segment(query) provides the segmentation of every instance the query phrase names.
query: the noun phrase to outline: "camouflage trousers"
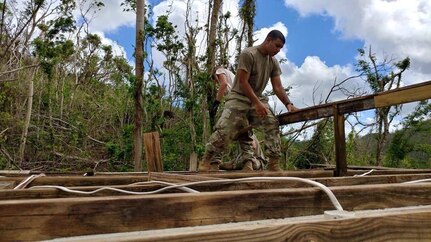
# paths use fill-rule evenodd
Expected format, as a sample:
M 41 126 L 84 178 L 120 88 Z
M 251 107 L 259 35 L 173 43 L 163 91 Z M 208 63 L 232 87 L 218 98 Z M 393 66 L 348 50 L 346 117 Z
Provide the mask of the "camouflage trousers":
M 259 117 L 256 113 L 256 111 L 249 103 L 235 99 L 227 100 L 223 111 L 215 126 L 215 130 L 210 137 L 208 141 L 203 159 L 209 162 L 219 162 L 218 160 L 213 158 L 219 157 L 225 150 L 230 141 L 235 140 L 239 141 L 243 161 L 251 160 L 255 159 L 252 137 L 247 133 L 253 128 L 261 131 L 264 135 L 264 141 L 263 145 L 265 150 L 265 156 L 271 159 L 272 158 L 278 159 L 280 155 L 280 141 L 279 124 L 277 119 L 267 103 L 265 103 L 269 111 L 266 117 Z
M 229 162 L 229 167 L 235 167 L 230 169 L 241 169 L 245 162 L 252 159 L 252 150 L 256 156 L 257 153 L 264 154 L 259 144 L 259 150 L 250 148 L 256 140 L 258 142 L 256 137 L 251 130 L 248 132 L 244 131 L 237 135 L 232 141 L 235 141 L 237 144 L 237 155 L 235 160 Z M 219 153 L 215 153 L 212 158 L 211 163 L 215 163 L 224 164 L 223 160 L 224 152 Z M 216 114 L 216 120 L 220 119 L 224 110 L 225 102 L 222 102 L 220 105 Z M 257 167 L 261 164 L 255 164 L 255 167 Z M 215 131 L 216 126 L 212 127 Z M 229 145 L 228 141 L 225 145 Z

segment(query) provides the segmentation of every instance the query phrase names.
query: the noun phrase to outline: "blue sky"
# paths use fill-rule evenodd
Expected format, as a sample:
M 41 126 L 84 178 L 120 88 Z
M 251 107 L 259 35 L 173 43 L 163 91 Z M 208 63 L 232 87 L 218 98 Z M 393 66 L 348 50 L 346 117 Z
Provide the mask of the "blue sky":
M 306 56 L 319 56 L 323 58 L 328 65 L 332 65 L 339 64 L 343 65 L 354 62 L 357 54 L 357 49 L 363 47 L 363 41 L 350 39 L 341 39 L 339 32 L 333 30 L 334 24 L 332 17 L 318 16 L 301 17 L 297 11 L 291 8 L 286 8 L 282 0 L 257 0 L 256 23 L 256 29 L 273 25 L 277 22 L 282 21 L 288 28 L 289 32 L 286 41 L 286 47 L 288 51 L 287 55 L 290 60 L 297 65 L 301 65 Z
M 286 44 L 276 58 L 288 59 L 286 63 L 282 64 L 282 85 L 293 87 L 290 97 L 298 108 L 315 105 L 324 100 L 333 84 L 356 74 L 357 49 L 371 46 L 378 59 L 388 58 L 398 60 L 409 56 L 411 60 L 411 67 L 404 77 L 403 86 L 431 80 L 431 27 L 431 1 L 426 0 L 268 0 L 257 0 L 257 14 L 255 20 L 255 34 L 256 44 L 261 43 L 266 33 L 275 28 L 286 34 Z M 106 44 L 111 44 L 133 64 L 132 56 L 135 36 L 135 14 L 123 12 L 119 6 L 122 0 L 106 0 L 104 9 L 96 14 L 90 25 L 90 30 L 100 34 Z M 154 13 L 152 21 L 158 16 L 165 13 L 167 8 L 171 9 L 169 20 L 179 26 L 178 31 L 181 36 L 184 32 L 185 11 L 187 0 L 147 0 L 152 6 Z M 208 0 L 189 0 L 193 10 L 191 20 L 197 19 L 201 27 L 206 23 L 208 8 Z M 233 27 L 239 28 L 238 8 L 240 0 L 223 0 L 223 12 L 229 11 L 233 14 L 230 23 Z M 362 80 L 351 80 L 343 86 L 350 90 L 361 88 L 366 90 L 367 86 Z M 153 59 L 160 68 L 163 61 L 163 55 L 153 50 Z M 331 93 L 330 102 L 346 98 L 342 92 Z M 275 97 L 272 101 L 277 112 L 284 112 L 284 108 Z M 406 105 L 402 111 L 408 114 L 415 105 Z M 363 114 L 364 119 L 371 119 L 372 114 Z M 200 35 L 200 39 L 205 40 L 206 36 Z M 202 52 L 206 46 L 200 46 Z M 197 43 L 206 43 L 198 40 Z

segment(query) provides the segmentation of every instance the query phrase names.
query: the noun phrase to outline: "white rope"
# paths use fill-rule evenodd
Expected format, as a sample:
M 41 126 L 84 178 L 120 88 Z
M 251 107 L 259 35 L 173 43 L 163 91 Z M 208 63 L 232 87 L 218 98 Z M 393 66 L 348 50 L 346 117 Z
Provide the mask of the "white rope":
M 46 175 L 42 173 L 41 174 L 35 175 L 31 175 L 31 176 L 27 178 L 18 185 L 12 189 L 15 189 L 13 190 L 19 189 L 23 189 L 34 180 L 39 177 L 44 176 Z
M 371 169 L 371 170 L 362 174 L 357 175 L 357 174 L 353 176 L 356 177 L 360 177 L 365 176 L 373 172 L 375 169 Z
M 187 191 L 187 192 L 198 193 L 198 191 L 189 188 L 186 186 L 205 184 L 212 184 L 219 183 L 226 184 L 245 181 L 255 181 L 280 180 L 297 181 L 306 183 L 314 186 L 319 188 L 328 195 L 329 199 L 336 209 L 340 211 L 344 211 L 341 205 L 335 196 L 329 188 L 322 184 L 311 180 L 302 178 L 294 177 L 247 177 L 249 178 L 229 179 L 225 179 L 205 181 L 201 181 L 193 182 L 182 184 L 174 184 L 158 181 L 142 182 L 134 183 L 134 185 L 141 184 L 156 183 L 169 185 L 168 186 L 153 191 L 145 192 L 139 192 L 127 191 L 122 189 L 118 189 L 110 187 L 104 187 L 97 189 L 93 191 L 82 191 L 69 189 L 65 187 L 59 186 L 36 186 L 29 188 L 54 188 L 62 190 L 68 192 L 87 195 L 96 193 L 100 191 L 106 190 L 110 190 L 128 194 L 137 195 L 147 195 L 154 194 L 171 189 L 181 189 Z
M 176 185 L 159 189 L 158 191 L 163 191 L 163 190 L 175 188 L 181 186 L 186 186 L 202 184 L 221 183 L 231 183 L 245 181 L 259 181 L 272 180 L 297 181 L 307 183 L 309 184 L 317 187 L 327 194 L 332 203 L 337 210 L 344 211 L 343 208 L 335 196 L 330 189 L 321 183 L 313 181 L 308 179 L 297 177 L 245 177 L 247 178 L 229 179 L 214 180 L 206 181 L 191 182 L 189 183 Z
M 250 177 L 246 178 L 230 179 L 225 179 L 205 181 L 192 182 L 188 183 L 175 185 L 162 188 L 155 191 L 155 192 L 159 192 L 170 189 L 187 186 L 205 184 L 209 184 L 220 183 L 225 184 L 238 182 L 245 181 L 255 181 L 278 180 L 286 180 L 303 182 L 315 186 L 319 188 L 327 194 L 330 200 L 334 206 L 337 210 L 343 211 L 342 207 L 335 196 L 329 188 L 322 184 L 311 180 L 297 177 Z
M 409 184 L 418 183 L 427 182 L 431 182 L 431 178 L 426 179 L 414 180 L 412 181 L 404 182 L 401 184 Z
M 92 191 L 82 191 L 74 189 L 70 189 L 63 186 L 47 185 L 43 185 L 45 186 L 35 186 L 28 188 L 30 189 L 45 188 L 53 188 L 61 190 L 66 192 L 79 194 L 83 194 L 87 195 L 94 194 L 101 191 L 106 190 L 114 191 L 127 194 L 134 195 L 144 195 L 157 193 L 156 191 L 146 192 L 138 192 L 128 191 L 123 189 L 119 189 L 110 187 L 102 187 Z M 142 182 L 142 184 L 150 184 L 154 183 L 159 184 L 171 186 L 176 185 L 174 184 L 161 181 L 150 181 L 148 182 Z M 186 187 L 178 187 L 179 190 L 182 190 L 191 193 L 199 193 L 199 191 Z M 136 183 L 128 185 L 128 186 L 138 184 Z

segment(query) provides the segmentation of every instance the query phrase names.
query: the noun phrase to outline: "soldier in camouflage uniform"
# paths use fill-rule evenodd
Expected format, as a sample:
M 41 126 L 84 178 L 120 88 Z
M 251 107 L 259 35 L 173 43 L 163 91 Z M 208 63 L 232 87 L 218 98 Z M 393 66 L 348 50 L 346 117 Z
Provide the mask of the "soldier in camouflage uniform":
M 274 57 L 284 45 L 285 41 L 284 35 L 279 30 L 272 30 L 267 36 L 262 44 L 257 46 L 248 48 L 241 52 L 239 59 L 238 68 L 233 87 L 226 99 L 226 103 L 221 116 L 215 126 L 215 130 L 209 139 L 203 158 L 199 165 L 199 171 L 215 171 L 219 169 L 219 163 L 212 160 L 214 156 L 224 151 L 227 144 L 233 139 L 238 136 L 241 131 L 251 127 L 262 131 L 264 135 L 264 142 L 265 154 L 268 159 L 268 170 L 275 171 L 280 170 L 278 163 L 280 152 L 280 143 L 279 124 L 277 119 L 268 104 L 268 98 L 263 96 L 263 92 L 270 80 L 275 94 L 286 107 L 289 112 L 298 110 L 290 101 L 281 83 L 280 75 L 281 71 L 278 61 Z M 246 163 L 253 166 L 253 156 Z M 249 150 L 246 154 L 252 154 L 253 150 Z M 252 149 L 251 146 L 244 149 Z M 249 158 L 244 157 L 245 161 Z
M 213 156 L 211 163 L 217 163 L 221 165 L 220 168 L 227 170 L 237 170 L 241 169 L 246 171 L 250 171 L 259 169 L 262 170 L 266 161 L 257 138 L 253 133 L 252 130 L 246 130 L 240 134 L 234 139 L 238 141 L 238 147 L 239 153 L 235 160 L 227 162 L 223 162 L 223 153 L 218 153 Z M 235 76 L 232 72 L 222 66 L 218 66 L 214 68 L 212 76 L 211 75 L 212 80 L 218 84 L 218 92 L 214 102 L 210 109 L 210 117 L 211 123 L 220 118 L 221 114 L 219 109 L 219 105 L 223 105 L 223 99 L 231 90 Z

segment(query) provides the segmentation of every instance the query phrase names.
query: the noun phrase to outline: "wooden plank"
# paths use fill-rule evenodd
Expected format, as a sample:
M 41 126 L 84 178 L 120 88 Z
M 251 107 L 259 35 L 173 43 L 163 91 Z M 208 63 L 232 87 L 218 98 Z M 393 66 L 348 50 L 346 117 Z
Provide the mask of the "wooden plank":
M 200 174 L 204 174 L 205 176 L 223 178 L 232 178 L 255 177 L 262 177 L 260 176 L 269 177 L 289 177 L 287 176 L 296 177 L 308 178 L 329 177 L 333 177 L 334 173 L 332 170 L 318 169 L 311 169 L 309 170 L 286 171 L 278 172 L 257 171 L 255 172 L 243 172 L 239 171 L 233 172 L 200 172 Z M 351 176 L 356 175 L 360 175 L 370 171 L 372 171 L 368 176 L 378 175 L 401 174 L 410 174 L 431 173 L 431 169 L 408 169 L 386 170 L 374 170 L 370 169 L 369 171 L 348 170 L 347 175 Z
M 3 189 L 12 189 L 15 185 L 16 183 L 13 181 L 0 181 L 0 190 Z
M 18 189 L 16 190 L 12 189 L 0 190 L 0 200 L 12 200 L 35 199 L 64 198 L 83 197 L 92 197 L 115 196 L 129 196 L 130 194 L 120 192 L 112 190 L 103 190 L 96 193 L 88 194 L 81 194 L 70 192 L 65 191 L 52 187 L 37 187 L 39 188 L 23 189 Z M 127 191 L 136 192 L 150 192 L 165 187 L 165 185 L 150 184 L 152 185 L 112 185 L 108 187 L 112 188 L 119 189 Z M 84 187 L 68 187 L 68 189 L 87 192 L 92 191 L 106 187 L 107 186 L 86 186 Z M 170 193 L 185 192 L 177 189 L 171 189 L 161 193 Z
M 253 181 L 229 183 L 197 184 L 187 186 L 190 188 L 202 192 L 227 191 L 249 190 L 268 189 L 293 188 L 302 188 L 313 187 L 303 182 L 282 180 L 272 181 L 263 181 Z M 338 186 L 348 186 L 372 184 L 383 184 L 400 183 L 408 181 L 427 179 L 431 179 L 431 174 L 409 174 L 407 175 L 384 175 L 357 177 L 315 178 L 311 179 L 329 187 Z M 0 190 L 0 200 L 25 199 L 38 199 L 55 198 L 78 197 L 123 196 L 127 194 L 106 190 L 94 194 L 86 195 L 65 192 L 54 188 L 38 188 L 36 189 L 12 190 L 13 189 Z M 151 184 L 145 185 L 111 185 L 110 187 L 129 191 L 142 192 L 154 191 L 163 187 L 163 185 Z M 93 191 L 103 186 L 83 186 L 81 187 L 68 187 L 71 189 L 85 191 Z M 177 189 L 166 190 L 166 193 L 171 193 L 184 192 Z M 200 176 L 197 180 L 204 178 Z M 164 179 L 155 179 L 159 181 Z M 219 179 L 217 178 L 208 178 L 211 179 Z
M 87 177 L 79 176 L 68 176 L 50 177 L 46 176 L 44 177 L 39 177 L 31 182 L 29 185 L 29 187 L 33 186 L 44 185 L 73 186 L 92 186 L 97 185 L 101 186 L 108 185 L 120 185 L 129 184 L 137 182 L 148 181 L 148 176 L 115 176 L 117 177 L 109 176 L 91 176 Z M 0 182 L 14 182 L 15 186 L 19 184 L 22 181 L 26 179 L 26 177 L 0 177 Z
M 160 141 L 159 134 L 158 132 L 152 132 L 150 133 L 145 133 L 143 137 L 144 139 L 144 143 L 145 153 L 147 164 L 147 168 L 149 172 L 163 172 L 163 165 L 161 155 Z
M 404 168 L 391 167 L 377 166 L 361 166 L 351 165 L 347 165 L 347 169 L 356 170 L 398 170 L 402 171 L 407 170 Z M 312 167 L 311 169 L 323 168 L 324 169 L 335 169 L 335 165 L 331 164 L 321 164 L 311 163 L 310 166 Z
M 430 99 L 431 97 L 431 85 L 420 86 L 415 88 L 411 88 L 407 87 L 403 89 L 399 90 L 395 89 L 389 92 L 377 94 L 374 98 L 375 106 L 376 108 L 390 106 L 405 103 L 423 100 Z
M 284 125 L 297 122 L 311 120 L 319 119 L 320 118 L 331 117 L 333 114 L 332 104 L 328 103 L 330 104 L 326 104 L 305 108 L 298 110 L 300 111 L 285 113 L 281 114 L 277 116 L 280 125 Z
M 32 172 L 29 170 L 0 170 L 0 176 L 29 176 L 29 174 Z
M 329 103 L 311 107 L 300 109 L 299 111 L 290 113 L 284 113 L 277 116 L 279 120 L 280 125 L 284 125 L 297 122 L 318 119 L 333 116 L 333 106 L 336 105 L 340 114 L 352 113 L 377 108 L 375 107 L 380 107 L 416 101 L 430 99 L 431 97 L 431 81 L 424 82 L 388 91 L 370 95 Z
M 262 220 L 246 222 L 191 227 L 144 231 L 98 235 L 65 238 L 61 241 L 103 241 L 107 242 L 116 241 L 149 241 L 153 242 L 166 241 L 185 241 L 189 242 L 212 241 L 338 241 L 342 242 L 347 241 L 431 241 L 431 206 L 418 207 L 397 208 L 382 210 L 368 210 L 355 212 L 351 217 L 333 218 L 323 215 L 307 216 L 292 218 L 272 220 Z
M 156 172 L 152 172 L 149 177 L 149 180 L 154 180 L 167 182 L 172 183 L 183 183 L 201 181 L 215 180 L 222 179 L 222 178 L 204 176 L 200 175 L 190 175 L 176 174 L 172 174 Z
M 311 179 L 322 184 L 329 187 L 342 186 L 353 186 L 357 185 L 376 184 L 382 184 L 401 183 L 409 181 L 413 181 L 418 180 L 427 179 L 431 178 L 430 174 L 407 174 L 385 175 L 364 176 L 358 177 L 345 177 L 323 178 L 319 178 Z
M 240 171 L 210 172 L 200 172 L 202 175 L 210 177 L 227 178 L 232 178 L 255 177 L 284 177 L 288 176 L 297 177 L 307 178 L 324 177 L 333 177 L 333 170 L 313 169 L 315 170 L 302 170 L 292 171 L 270 172 L 266 171 L 244 172 Z
M 225 223 L 266 219 L 273 219 L 321 214 L 325 211 L 334 209 L 327 196 L 320 190 L 313 188 L 305 189 L 284 189 L 245 191 L 180 194 L 166 194 L 142 196 L 91 198 L 71 198 L 0 201 L 0 240 L 40 240 L 71 236 L 108 233 L 146 230 L 179 227 Z M 395 184 L 393 185 L 372 185 L 349 187 L 333 187 L 333 191 L 344 208 L 350 211 L 369 209 L 379 209 L 393 207 L 431 205 L 431 184 Z
M 366 96 L 352 99 L 348 99 L 344 101 L 337 103 L 338 109 L 340 114 L 344 114 L 349 113 L 363 111 L 376 108 L 375 107 L 374 100 L 374 95 L 368 95 L 370 96 Z
M 198 159 L 197 153 L 196 152 L 192 152 L 190 155 L 189 167 L 189 171 L 197 171 Z

